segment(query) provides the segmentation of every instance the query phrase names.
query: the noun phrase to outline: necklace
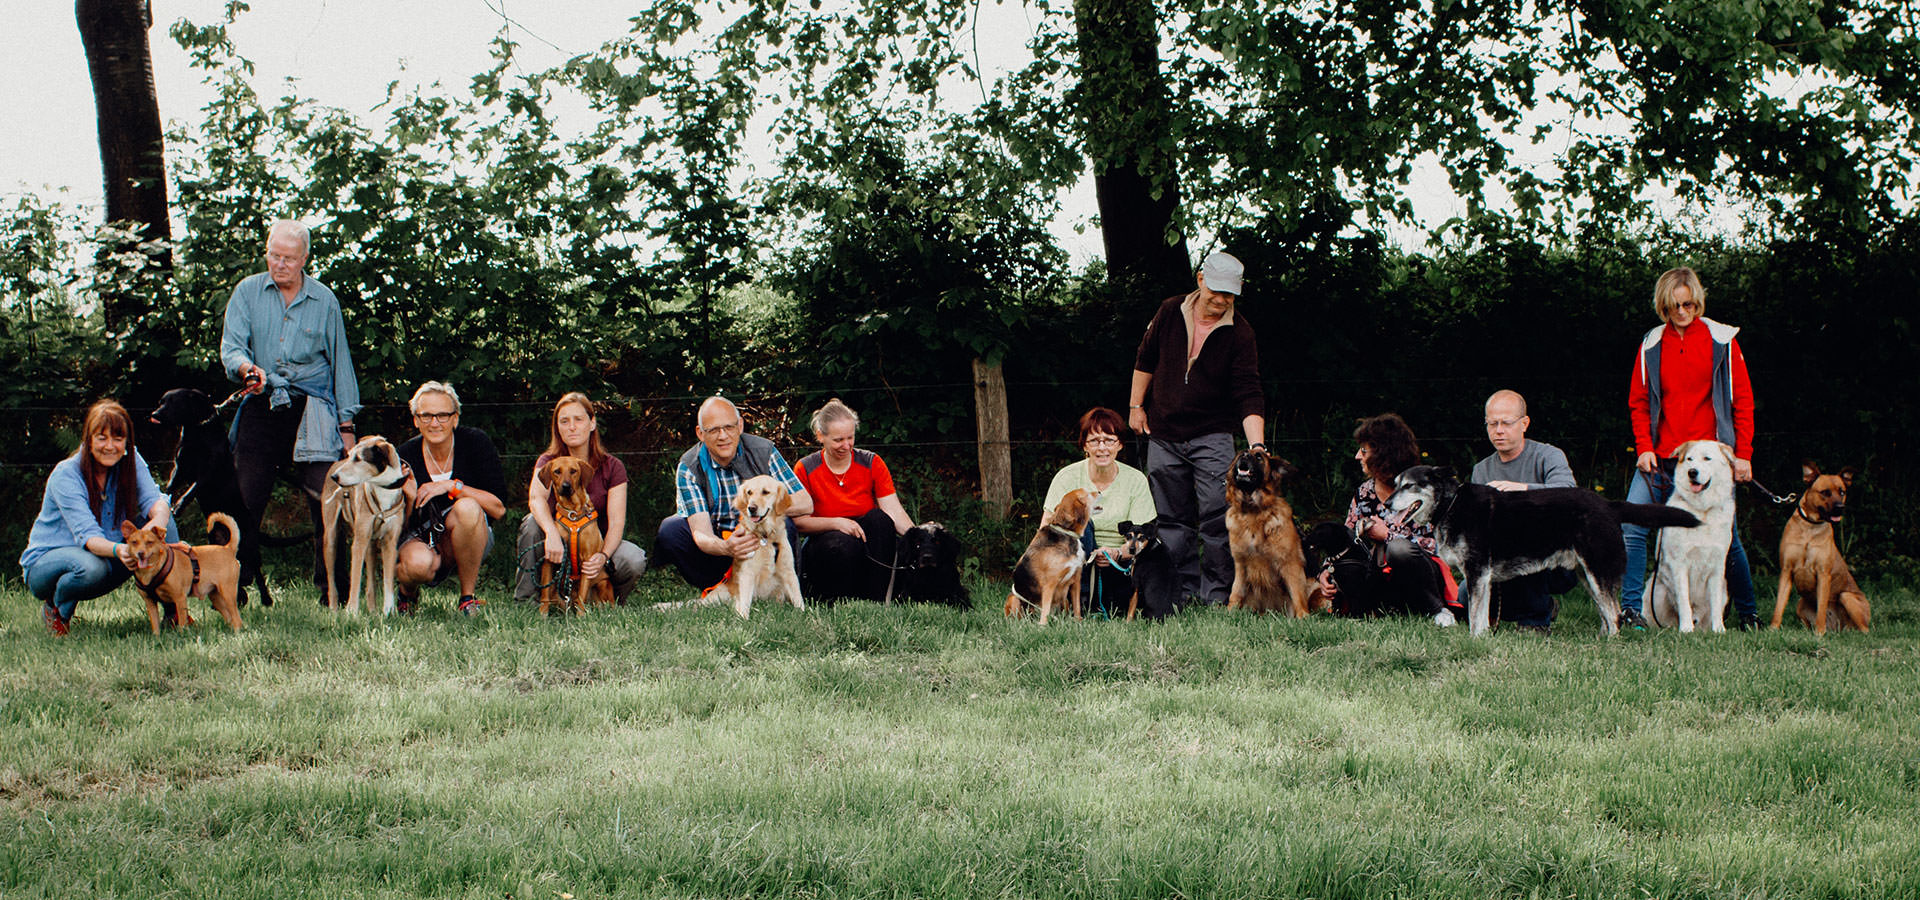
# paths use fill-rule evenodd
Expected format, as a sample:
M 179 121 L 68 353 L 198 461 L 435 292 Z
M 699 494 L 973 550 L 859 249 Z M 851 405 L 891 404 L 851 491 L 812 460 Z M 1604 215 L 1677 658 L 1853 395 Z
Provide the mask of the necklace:
M 453 438 L 449 435 L 447 450 L 444 458 L 436 459 L 431 446 L 423 442 L 422 447 L 423 459 L 427 464 L 429 473 L 450 472 L 452 459 L 454 454 Z
M 830 457 L 824 457 L 827 471 L 834 479 L 837 485 L 841 487 L 845 487 L 845 474 L 851 470 L 852 457 L 850 453 L 844 461 L 843 465 L 837 472 L 834 468 L 834 460 Z

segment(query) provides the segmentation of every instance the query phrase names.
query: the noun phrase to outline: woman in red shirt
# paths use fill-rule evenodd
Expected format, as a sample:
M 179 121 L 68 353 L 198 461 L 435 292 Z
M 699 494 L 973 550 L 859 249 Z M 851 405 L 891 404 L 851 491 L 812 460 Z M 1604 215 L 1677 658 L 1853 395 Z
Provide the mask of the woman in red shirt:
M 883 600 L 894 556 L 897 537 L 915 525 L 898 500 L 890 472 L 879 456 L 853 446 L 859 420 L 855 412 L 835 397 L 812 416 L 812 430 L 822 449 L 801 459 L 793 469 L 815 501 L 813 514 L 795 518 L 795 525 L 805 538 L 800 553 L 803 592 L 809 600 L 826 601 L 842 597 Z
M 1704 317 L 1705 290 L 1694 270 L 1683 267 L 1664 272 L 1656 282 L 1652 306 L 1664 323 L 1646 333 L 1640 344 L 1629 389 L 1629 406 L 1634 435 L 1637 469 L 1625 498 L 1630 502 L 1665 503 L 1673 491 L 1671 473 L 1659 465 L 1682 443 L 1692 440 L 1717 440 L 1733 448 L 1735 481 L 1751 481 L 1754 428 L 1753 399 L 1744 357 L 1735 338 L 1740 329 Z M 1621 589 L 1621 628 L 1645 629 L 1642 613 L 1647 561 L 1647 528 L 1622 524 L 1628 562 Z M 1743 631 L 1758 623 L 1750 569 L 1736 526 L 1727 560 L 1727 586 Z

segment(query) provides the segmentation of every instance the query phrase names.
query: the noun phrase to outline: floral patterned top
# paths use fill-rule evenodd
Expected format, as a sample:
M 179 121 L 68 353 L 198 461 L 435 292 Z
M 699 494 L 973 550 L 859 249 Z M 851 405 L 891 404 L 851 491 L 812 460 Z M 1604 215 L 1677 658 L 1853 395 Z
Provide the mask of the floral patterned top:
M 1364 519 L 1375 518 L 1383 520 L 1387 525 L 1390 537 L 1405 538 L 1429 554 L 1435 554 L 1437 550 L 1436 534 L 1431 522 L 1411 527 L 1397 521 L 1397 514 L 1388 508 L 1387 503 L 1377 496 L 1373 478 L 1365 478 L 1357 487 L 1345 521 L 1350 532 L 1356 532 Z

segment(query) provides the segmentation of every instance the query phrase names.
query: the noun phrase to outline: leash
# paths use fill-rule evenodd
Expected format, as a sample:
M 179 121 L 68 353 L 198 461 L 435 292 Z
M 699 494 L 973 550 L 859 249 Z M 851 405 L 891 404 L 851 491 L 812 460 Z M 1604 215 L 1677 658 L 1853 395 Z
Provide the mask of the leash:
M 1747 484 L 1752 487 L 1766 499 L 1777 505 L 1796 503 L 1798 499 L 1798 494 L 1789 494 L 1785 496 L 1776 495 L 1756 479 L 1750 479 Z

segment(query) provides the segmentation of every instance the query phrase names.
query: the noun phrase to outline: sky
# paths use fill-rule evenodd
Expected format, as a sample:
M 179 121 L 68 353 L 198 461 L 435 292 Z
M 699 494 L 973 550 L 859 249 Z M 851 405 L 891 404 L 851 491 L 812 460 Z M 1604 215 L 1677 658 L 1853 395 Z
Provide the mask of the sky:
M 325 106 L 338 107 L 375 124 L 390 81 L 406 86 L 439 84 L 462 93 L 471 76 L 489 67 L 488 44 L 504 23 L 519 44 L 518 66 L 530 74 L 626 33 L 635 3 L 627 0 L 256 0 L 229 31 L 241 55 L 256 64 L 255 88 L 265 97 L 280 97 L 288 88 Z M 0 42 L 10 77 L 0 80 L 0 202 L 9 205 L 24 191 L 97 212 L 102 190 L 91 86 L 70 0 L 0 0 L 8 30 Z M 155 24 L 150 34 L 157 97 L 164 122 L 193 122 L 212 95 L 166 30 L 181 18 L 203 25 L 220 21 L 226 0 L 153 0 Z M 1101 254 L 1098 233 L 1089 227 L 1095 208 L 1090 185 L 1065 194 L 1053 232 L 1078 265 Z M 978 45 L 984 54 L 1020 54 L 1030 32 L 1021 4 L 982 3 Z M 1442 182 L 1412 185 L 1413 201 L 1429 221 L 1444 219 L 1457 202 Z

